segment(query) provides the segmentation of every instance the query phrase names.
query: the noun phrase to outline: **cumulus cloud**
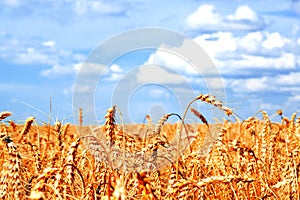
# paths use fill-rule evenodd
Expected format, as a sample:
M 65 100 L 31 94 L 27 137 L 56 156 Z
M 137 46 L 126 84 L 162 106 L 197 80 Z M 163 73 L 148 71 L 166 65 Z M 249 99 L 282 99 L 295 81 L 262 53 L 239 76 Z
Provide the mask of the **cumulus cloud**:
M 152 54 L 149 57 L 145 64 L 153 64 L 160 65 L 169 69 L 173 70 L 182 75 L 193 76 L 219 76 L 217 71 L 211 58 L 204 49 L 197 45 L 197 43 L 191 40 L 184 40 L 181 45 L 177 46 L 169 47 L 162 45 Z
M 145 64 L 155 64 L 159 65 L 175 70 L 185 73 L 190 74 L 197 74 L 197 72 L 194 67 L 190 64 L 189 65 L 188 61 L 181 57 L 171 52 L 164 51 L 160 50 L 157 50 L 155 53 L 151 54 Z
M 283 36 L 279 33 L 278 32 L 274 32 L 272 33 L 268 33 L 266 37 L 266 39 L 262 44 L 263 47 L 267 49 L 282 48 L 284 45 L 292 43 L 291 42 L 291 40 Z
M 300 92 L 300 90 L 296 90 L 300 86 L 300 82 L 299 78 L 300 76 L 300 72 L 291 72 L 287 74 L 280 74 L 273 76 L 265 76 L 254 78 L 245 78 L 235 79 L 230 82 L 227 79 L 225 82 L 226 85 L 230 85 L 233 91 L 241 93 L 261 92 L 265 91 L 286 92 Z
M 105 77 L 105 80 L 111 81 L 115 81 L 121 78 L 123 74 L 123 70 L 120 66 L 116 64 L 112 64 L 104 73 Z
M 230 52 L 237 50 L 237 40 L 231 32 L 218 32 L 216 33 L 208 34 L 204 34 L 200 35 L 195 38 L 194 37 L 194 41 L 200 45 L 210 57 L 210 58 L 215 59 L 219 53 Z
M 222 63 L 222 69 L 221 67 L 222 72 L 226 72 L 226 70 L 231 69 L 227 72 L 232 72 L 236 70 L 241 70 L 246 69 L 244 70 L 251 69 L 295 69 L 297 65 L 296 59 L 295 55 L 291 53 L 286 53 L 284 52 L 277 57 L 269 57 L 250 55 L 242 55 L 240 59 L 233 60 L 229 60 Z
M 267 89 L 270 89 L 272 85 L 269 85 L 269 79 L 266 77 L 262 77 L 260 78 L 255 78 L 237 79 L 233 80 L 230 84 L 230 88 L 231 87 L 233 91 L 241 93 L 247 93 L 263 91 Z
M 166 68 L 160 66 L 154 65 L 146 65 L 148 66 L 143 66 L 138 69 L 138 73 L 136 75 L 136 79 L 138 83 L 152 83 L 173 84 L 178 84 L 185 83 L 186 81 L 183 77 L 183 76 L 179 74 L 169 70 Z
M 263 29 L 266 25 L 264 18 L 258 14 L 252 9 L 247 5 L 239 6 L 234 13 L 227 16 L 221 14 L 216 11 L 213 5 L 204 4 L 204 5 L 199 6 L 197 10 L 186 18 L 186 29 L 193 30 L 202 32 L 209 31 L 248 31 L 259 30 Z
M 200 35 L 194 39 L 209 55 L 213 59 L 214 63 L 221 73 L 238 73 L 244 70 L 251 69 L 249 70 L 258 69 L 296 69 L 299 65 L 299 56 L 290 50 L 293 44 L 291 39 L 288 38 L 277 32 L 259 31 L 245 33 L 237 36 L 231 32 L 220 32 Z
M 238 20 L 242 20 L 257 21 L 259 20 L 259 17 L 256 12 L 249 7 L 250 6 L 244 5 L 239 7 L 238 7 L 235 12 L 235 13 L 228 16 L 228 19 L 232 21 Z

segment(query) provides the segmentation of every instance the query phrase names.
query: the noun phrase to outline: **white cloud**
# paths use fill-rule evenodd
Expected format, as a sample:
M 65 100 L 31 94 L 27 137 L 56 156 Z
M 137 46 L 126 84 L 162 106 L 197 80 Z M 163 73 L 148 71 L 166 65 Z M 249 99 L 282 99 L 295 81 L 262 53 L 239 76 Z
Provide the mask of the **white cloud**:
M 75 65 L 75 69 L 79 70 L 78 71 L 78 73 L 80 73 L 85 76 L 90 76 L 99 75 L 99 76 L 107 70 L 107 66 L 106 66 L 102 64 L 88 62 L 84 62 L 77 65 Z
M 268 91 L 285 92 L 289 92 L 293 93 L 294 92 L 298 93 L 300 92 L 299 88 L 300 84 L 300 72 L 292 72 L 288 74 L 279 74 L 275 76 L 264 76 L 256 78 L 252 78 L 236 79 L 232 80 L 232 82 L 229 82 L 229 80 L 225 80 L 225 83 L 228 87 L 229 83 L 233 91 L 241 93 L 258 92 Z
M 54 48 L 56 44 L 54 41 L 50 40 L 43 41 L 39 39 L 31 39 L 25 40 L 19 39 L 4 35 L 4 40 L 0 41 L 0 58 L 12 63 L 20 65 L 47 65 L 51 66 L 56 65 L 60 63 L 65 63 L 60 65 L 66 65 L 66 63 L 79 62 L 83 61 L 87 57 L 82 54 L 73 52 L 71 50 L 67 50 Z
M 60 74 L 75 73 L 81 73 L 77 75 L 80 76 L 85 79 L 89 79 L 93 80 L 94 79 L 103 78 L 107 81 L 114 81 L 119 79 L 123 74 L 122 75 L 123 70 L 122 69 L 119 65 L 115 64 L 114 64 L 109 67 L 105 65 L 96 63 L 86 62 L 79 62 L 81 63 L 76 63 L 65 67 L 65 70 L 62 70 Z M 54 67 L 51 70 L 57 74 L 59 73 L 59 70 L 55 70 Z
M 122 75 L 123 70 L 122 69 L 119 65 L 115 64 L 114 64 L 110 66 L 106 72 L 105 70 L 105 75 L 107 76 L 106 80 L 113 81 L 115 81 L 121 78 L 123 74 Z
M 151 54 L 145 64 L 154 64 L 169 68 L 169 69 L 174 70 L 185 73 L 190 74 L 197 74 L 197 72 L 192 65 L 187 62 L 184 58 L 180 57 L 173 53 L 160 50 L 157 50 L 155 53 Z
M 296 59 L 295 55 L 291 53 L 287 53 L 283 52 L 280 56 L 273 58 L 275 57 L 268 57 L 252 55 L 243 55 L 242 54 L 241 59 L 232 60 L 223 62 L 220 70 L 226 73 L 226 69 L 228 73 L 238 69 L 240 70 L 247 69 L 293 69 L 297 67 Z
M 49 47 L 54 47 L 56 43 L 54 41 L 48 40 L 50 41 L 46 41 L 42 43 L 44 45 L 42 46 Z
M 259 52 L 261 47 L 261 44 L 264 38 L 263 33 L 261 32 L 251 32 L 242 37 L 235 39 L 238 40 L 238 46 L 239 48 L 247 51 L 248 52 Z
M 290 51 L 292 48 L 292 40 L 277 32 L 257 31 L 236 36 L 230 32 L 220 32 L 200 35 L 194 39 L 208 54 L 212 59 L 217 68 L 223 73 L 235 73 L 237 69 L 240 73 L 241 70 L 258 69 L 295 69 L 299 64 L 300 59 L 298 55 Z
M 190 40 L 184 40 L 180 46 L 174 46 L 170 47 L 168 46 L 162 45 L 157 49 L 155 53 L 151 54 L 145 64 L 153 64 L 160 65 L 182 75 L 192 75 L 192 76 L 201 74 L 203 76 L 208 74 L 212 76 L 217 75 L 217 71 L 212 60 L 203 48 L 199 47 L 195 47 L 196 43 Z
M 64 66 L 57 64 L 55 65 L 54 65 L 49 69 L 43 70 L 41 71 L 41 75 L 47 77 L 53 77 L 63 75 L 71 74 L 75 72 L 78 66 L 78 65 Z
M 235 51 L 237 48 L 237 42 L 236 38 L 234 38 L 233 34 L 229 32 L 216 32 L 218 33 L 207 34 L 203 34 L 195 38 L 194 37 L 194 41 L 200 45 L 208 54 L 211 58 L 215 58 L 216 56 L 216 54 L 229 51 Z
M 268 79 L 267 77 L 263 77 L 261 78 L 257 78 L 239 79 L 234 80 L 229 84 L 231 84 L 231 88 L 236 92 L 243 93 L 254 92 L 263 91 L 271 88 L 269 84 L 268 83 Z
M 291 43 L 291 40 L 282 36 L 281 34 L 277 32 L 272 32 L 274 33 L 268 33 L 267 36 L 266 40 L 262 43 L 262 46 L 267 49 L 280 48 L 281 48 L 285 45 Z
M 105 79 L 109 81 L 114 81 L 119 80 L 122 76 L 122 74 L 114 73 L 113 73 L 109 74 L 109 76 Z
M 242 20 L 257 21 L 259 20 L 259 18 L 256 12 L 253 10 L 247 5 L 243 5 L 243 6 L 238 7 L 235 12 L 234 14 L 228 16 L 227 18 L 232 21 L 238 20 Z
M 186 25 L 187 29 L 193 30 L 197 30 L 201 32 L 206 31 L 248 31 L 259 30 L 265 27 L 265 23 L 264 19 L 260 16 L 252 9 L 247 5 L 240 6 L 236 9 L 235 13 L 225 16 L 217 12 L 216 11 L 214 6 L 206 4 L 199 6 L 197 10 L 186 18 Z
M 278 75 L 274 78 L 276 82 L 275 83 L 282 85 L 300 85 L 300 72 L 290 72 L 292 73 L 282 75 Z
M 136 75 L 136 79 L 138 82 L 139 83 L 151 83 L 174 84 L 179 84 L 184 83 L 187 81 L 181 75 L 173 72 L 168 71 L 167 69 L 156 65 L 146 65 L 148 66 L 143 66 L 138 69 L 138 73 Z
M 285 46 L 291 45 L 291 39 L 288 38 L 277 32 L 260 31 L 262 32 L 256 31 L 258 32 L 252 32 L 245 34 L 247 35 L 241 36 L 236 38 L 239 50 L 243 50 L 245 52 L 257 54 L 260 53 L 267 53 L 271 54 L 275 48 L 282 49 L 283 52 Z
M 123 71 L 121 67 L 119 65 L 115 64 L 114 64 L 110 66 L 110 70 L 115 73 L 121 73 Z
M 204 26 L 212 26 L 212 25 L 216 26 L 221 22 L 222 18 L 219 14 L 215 12 L 215 9 L 213 5 L 209 5 L 205 4 L 200 6 L 199 6 L 197 10 L 193 13 L 187 17 L 186 22 L 187 26 L 191 29 L 196 29 L 200 28 Z
M 27 48 L 27 49 L 21 52 L 16 54 L 15 57 L 14 62 L 18 64 L 47 64 L 49 65 L 54 64 L 55 61 L 51 58 L 51 56 L 37 49 L 30 47 Z

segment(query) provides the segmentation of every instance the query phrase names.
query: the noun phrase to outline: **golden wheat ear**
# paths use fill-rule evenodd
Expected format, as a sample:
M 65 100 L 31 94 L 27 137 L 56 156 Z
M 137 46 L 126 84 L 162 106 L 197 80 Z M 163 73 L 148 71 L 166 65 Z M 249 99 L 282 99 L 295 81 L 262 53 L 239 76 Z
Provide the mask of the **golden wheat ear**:
M 24 192 L 22 181 L 23 183 L 21 171 L 22 173 L 22 160 L 18 150 L 15 144 L 11 138 L 9 137 L 11 136 L 4 136 L 3 141 L 6 145 L 8 153 L 8 159 L 3 165 L 2 172 L 1 170 L 0 191 L 0 197 L 4 199 L 8 197 L 11 199 L 21 199 L 21 195 L 22 197 Z
M 160 118 L 160 119 L 156 125 L 155 128 L 154 133 L 158 135 L 160 134 L 162 128 L 165 123 L 169 118 L 170 117 L 174 115 L 175 116 L 177 116 L 182 122 L 182 120 L 181 116 L 176 113 L 170 113 L 166 114 Z
M 283 118 L 283 111 L 280 109 L 276 111 L 276 115 L 277 113 L 281 118 L 282 120 Z
M 232 116 L 238 122 L 240 122 L 238 115 L 233 112 L 229 107 L 225 106 L 224 106 L 223 102 L 215 98 L 213 95 L 209 94 L 201 94 L 199 95 L 188 103 L 185 110 L 182 118 L 184 123 L 187 112 L 189 109 L 192 103 L 193 103 L 196 101 L 200 100 L 205 103 L 209 104 L 219 109 L 224 112 L 227 116 Z
M 1 121 L 8 117 L 12 115 L 12 113 L 8 111 L 4 111 L 0 113 L 0 121 Z
M 208 121 L 207 120 L 200 112 L 193 108 L 190 109 L 193 114 L 198 118 L 205 124 L 209 127 Z
M 81 108 L 79 108 L 79 114 L 78 119 L 80 127 L 81 126 L 83 125 L 83 109 Z
M 31 126 L 35 119 L 34 117 L 31 117 L 27 118 L 27 119 L 23 128 L 20 135 L 19 142 L 18 140 L 19 144 L 24 138 L 24 142 L 26 138 L 25 137 L 28 133 L 31 127 Z
M 106 136 L 109 141 L 111 147 L 115 142 L 115 130 L 116 126 L 115 117 L 115 110 L 116 112 L 115 106 L 110 107 L 112 108 L 107 109 L 107 111 L 105 117 L 105 128 Z
M 66 175 L 67 181 L 69 181 L 71 184 L 74 180 L 74 167 L 70 164 L 76 164 L 75 157 L 76 159 L 77 150 L 79 146 L 80 142 L 81 139 L 79 137 L 76 142 L 72 142 L 70 146 L 67 154 L 66 163 L 69 164 L 66 168 L 65 171 L 66 169 L 67 177 Z
M 147 114 L 144 118 L 143 120 L 143 124 L 147 123 L 146 122 L 147 120 L 148 125 L 152 125 L 152 120 L 150 116 L 150 115 Z

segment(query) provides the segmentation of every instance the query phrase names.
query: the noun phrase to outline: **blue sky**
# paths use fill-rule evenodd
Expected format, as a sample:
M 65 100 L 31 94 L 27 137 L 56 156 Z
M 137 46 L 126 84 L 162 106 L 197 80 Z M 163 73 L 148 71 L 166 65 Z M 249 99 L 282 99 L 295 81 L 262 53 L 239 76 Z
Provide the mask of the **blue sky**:
M 300 1 L 291 0 L 241 1 L 204 1 L 198 0 L 176 1 L 147 1 L 137 0 L 125 1 L 75 0 L 46 0 L 42 1 L 30 0 L 1 0 L 0 5 L 0 64 L 1 68 L 0 81 L 0 110 L 12 110 L 14 119 L 22 122 L 29 116 L 35 116 L 39 122 L 46 122 L 49 111 L 50 96 L 52 100 L 52 118 L 74 122 L 73 115 L 74 106 L 72 101 L 74 84 L 81 67 L 93 50 L 107 40 L 121 33 L 139 28 L 152 27 L 173 30 L 183 34 L 201 46 L 210 57 L 221 76 L 224 91 L 220 96 L 226 95 L 225 103 L 244 119 L 254 114 L 261 109 L 267 110 L 271 116 L 278 109 L 282 109 L 287 116 L 300 109 Z M 147 84 L 131 92 L 130 99 L 123 99 L 122 93 L 116 93 L 120 80 L 136 69 L 145 83 L 147 79 L 147 70 L 135 66 L 155 62 L 173 69 L 190 84 L 195 94 L 210 92 L 203 87 L 203 80 L 194 74 L 187 65 L 164 52 L 144 49 L 126 54 L 113 62 L 99 83 L 95 95 L 95 109 L 98 120 L 101 124 L 105 111 L 111 104 L 111 100 L 113 95 L 118 101 L 128 102 L 121 112 L 128 112 L 132 122 L 142 121 L 145 114 L 153 114 L 154 119 L 165 112 L 182 112 L 177 98 L 184 98 L 164 85 Z M 166 70 L 154 67 L 152 72 L 163 75 L 164 83 L 176 85 L 176 80 Z M 196 104 L 206 116 L 210 117 L 212 110 L 209 106 Z

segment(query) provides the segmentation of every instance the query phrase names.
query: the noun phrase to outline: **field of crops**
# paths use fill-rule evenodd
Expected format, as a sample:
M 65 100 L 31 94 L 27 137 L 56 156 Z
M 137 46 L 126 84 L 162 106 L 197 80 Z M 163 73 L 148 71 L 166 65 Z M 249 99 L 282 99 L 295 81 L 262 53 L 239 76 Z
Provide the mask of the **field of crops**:
M 0 195 L 2 199 L 179 199 L 299 199 L 299 179 L 300 157 L 299 153 L 300 145 L 300 117 L 295 113 L 287 118 L 281 111 L 276 112 L 282 119 L 282 123 L 273 123 L 265 111 L 259 111 L 257 115 L 242 121 L 233 122 L 226 120 L 219 124 L 209 124 L 201 113 L 188 105 L 186 112 L 192 112 L 199 120 L 199 124 L 184 124 L 185 112 L 182 116 L 173 113 L 167 114 L 157 123 L 152 122 L 150 116 L 146 116 L 147 121 L 143 124 L 133 125 L 123 125 L 116 122 L 117 111 L 115 106 L 108 109 L 104 118 L 106 123 L 100 127 L 82 126 L 82 112 L 79 121 L 80 125 L 64 124 L 58 121 L 54 125 L 38 124 L 33 117 L 29 117 L 24 124 L 17 124 L 10 120 L 10 112 L 0 112 L 1 153 L 0 158 L 1 171 L 0 178 Z M 230 109 L 210 95 L 200 95 L 191 102 L 200 100 L 221 110 L 229 116 L 236 117 Z M 172 116 L 178 117 L 179 122 L 171 125 L 167 120 Z M 179 152 L 180 146 L 188 147 Z

